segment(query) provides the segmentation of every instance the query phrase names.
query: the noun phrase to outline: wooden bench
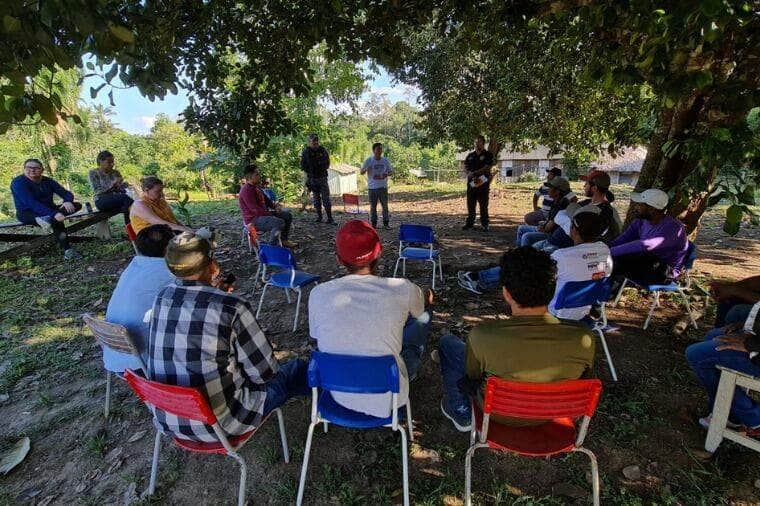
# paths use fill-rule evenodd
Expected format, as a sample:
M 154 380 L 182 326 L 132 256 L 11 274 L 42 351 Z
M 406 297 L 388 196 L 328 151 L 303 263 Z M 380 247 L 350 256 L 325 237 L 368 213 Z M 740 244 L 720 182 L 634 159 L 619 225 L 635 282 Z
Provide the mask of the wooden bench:
M 17 222 L 0 223 L 0 242 L 6 242 L 15 243 L 20 242 L 25 243 L 0 252 L 0 261 L 10 259 L 30 252 L 55 241 L 54 234 L 36 234 L 6 233 L 1 231 L 12 228 L 32 226 Z M 66 216 L 66 220 L 76 221 L 66 227 L 68 235 L 95 225 L 95 236 L 69 236 L 70 242 L 80 242 L 97 238 L 110 240 L 111 236 L 108 219 L 118 213 L 112 212 L 93 212 L 82 211 Z

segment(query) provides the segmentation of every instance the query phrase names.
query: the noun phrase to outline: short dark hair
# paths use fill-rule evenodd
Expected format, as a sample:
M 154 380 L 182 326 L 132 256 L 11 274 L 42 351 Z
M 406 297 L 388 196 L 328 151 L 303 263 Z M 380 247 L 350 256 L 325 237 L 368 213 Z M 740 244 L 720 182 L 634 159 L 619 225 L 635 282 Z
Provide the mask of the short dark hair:
M 147 176 L 140 179 L 141 187 L 144 192 L 149 190 L 157 185 L 163 185 L 163 181 L 156 176 Z
M 479 140 L 485 143 L 485 137 L 483 135 L 479 134 L 477 136 L 476 134 L 475 140 Z
M 135 241 L 135 245 L 139 254 L 148 257 L 164 257 L 169 243 L 173 238 L 174 234 L 172 230 L 168 225 L 162 224 L 157 224 L 146 227 L 137 234 Z
M 113 158 L 114 156 L 112 153 L 106 150 L 103 150 L 98 154 L 96 158 L 96 162 L 99 163 L 104 160 L 108 158 Z
M 552 299 L 555 291 L 557 271 L 556 263 L 548 253 L 536 249 L 530 246 L 524 246 L 507 250 L 502 257 L 501 264 L 500 284 L 508 291 L 515 302 L 521 306 L 530 308 L 535 307 L 547 306 Z
M 44 169 L 44 165 L 43 162 L 36 158 L 30 158 L 25 160 L 23 166 L 25 167 L 27 163 L 32 162 L 34 162 L 38 164 Z
M 243 174 L 244 176 L 248 176 L 249 174 L 253 174 L 259 171 L 259 170 L 258 166 L 254 163 L 250 163 L 252 164 L 247 164 L 244 168 Z
M 372 146 L 372 151 L 373 151 L 378 147 L 383 147 L 383 144 L 380 142 L 374 142 Z
M 319 136 L 315 133 L 310 133 L 308 137 L 309 141 L 319 140 Z
M 573 217 L 572 221 L 572 225 L 578 233 L 581 239 L 585 242 L 590 242 L 598 240 L 604 234 L 607 225 L 604 218 L 601 215 L 587 212 L 582 212 Z

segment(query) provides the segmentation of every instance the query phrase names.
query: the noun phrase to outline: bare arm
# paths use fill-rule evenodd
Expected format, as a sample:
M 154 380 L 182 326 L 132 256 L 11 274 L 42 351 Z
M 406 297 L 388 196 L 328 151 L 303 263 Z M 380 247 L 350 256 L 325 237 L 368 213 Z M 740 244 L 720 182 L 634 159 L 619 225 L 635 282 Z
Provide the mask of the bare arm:
M 192 232 L 192 229 L 178 223 L 173 223 L 162 219 L 156 215 L 141 201 L 135 201 L 131 207 L 131 213 L 145 220 L 152 224 L 162 224 L 168 226 L 174 230 Z

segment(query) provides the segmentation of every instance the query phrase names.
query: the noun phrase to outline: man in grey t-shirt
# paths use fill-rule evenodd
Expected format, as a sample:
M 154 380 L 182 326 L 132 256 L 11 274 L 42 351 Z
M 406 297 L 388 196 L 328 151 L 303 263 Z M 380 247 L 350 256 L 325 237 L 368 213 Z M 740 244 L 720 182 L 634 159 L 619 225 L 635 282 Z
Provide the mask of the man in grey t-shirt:
M 379 199 L 382 207 L 383 221 L 384 228 L 389 229 L 388 186 L 388 177 L 393 174 L 393 169 L 387 158 L 382 156 L 383 148 L 382 143 L 373 143 L 372 150 L 374 155 L 366 159 L 361 168 L 361 174 L 367 174 L 368 191 L 370 203 L 370 215 L 372 226 L 377 229 L 377 204 Z

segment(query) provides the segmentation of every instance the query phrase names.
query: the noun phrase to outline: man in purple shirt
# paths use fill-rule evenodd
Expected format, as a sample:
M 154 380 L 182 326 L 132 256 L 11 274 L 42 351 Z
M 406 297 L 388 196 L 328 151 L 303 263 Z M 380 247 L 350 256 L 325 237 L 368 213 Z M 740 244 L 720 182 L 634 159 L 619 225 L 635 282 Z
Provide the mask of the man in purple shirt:
M 658 189 L 650 189 L 640 193 L 631 193 L 631 201 L 636 204 L 635 211 L 638 219 L 634 220 L 620 236 L 611 243 L 611 252 L 613 259 L 613 271 L 612 276 L 620 279 L 624 277 L 645 284 L 660 284 L 677 277 L 684 263 L 688 247 L 688 242 L 684 226 L 679 220 L 665 214 L 669 199 L 666 193 Z

